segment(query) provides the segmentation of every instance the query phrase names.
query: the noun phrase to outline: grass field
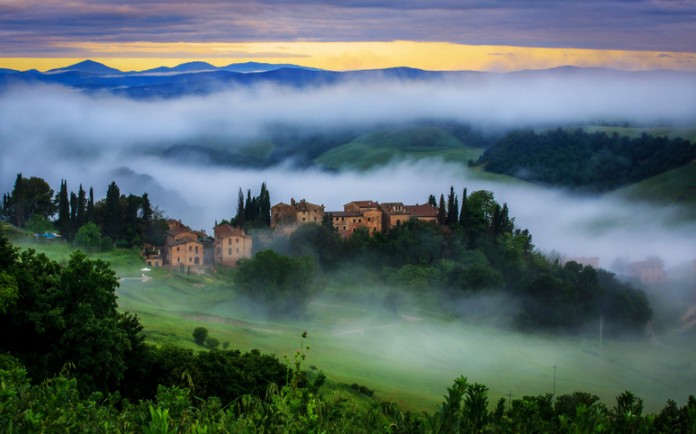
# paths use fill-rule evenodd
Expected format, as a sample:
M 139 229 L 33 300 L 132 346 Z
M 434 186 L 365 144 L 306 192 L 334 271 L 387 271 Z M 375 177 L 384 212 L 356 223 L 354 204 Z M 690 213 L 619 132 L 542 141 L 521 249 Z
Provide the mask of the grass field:
M 690 394 L 696 393 L 696 349 L 684 338 L 663 337 L 661 342 L 634 341 L 626 342 L 605 340 L 600 351 L 598 339 L 531 335 L 485 325 L 474 325 L 450 320 L 420 304 L 408 305 L 397 315 L 381 311 L 380 287 L 355 288 L 368 299 L 345 298 L 345 288 L 330 287 L 309 305 L 306 317 L 301 320 L 268 320 L 237 298 L 228 274 L 189 275 L 157 269 L 147 273 L 152 278 L 143 282 L 140 269 L 142 265 L 136 251 L 118 250 L 95 256 L 113 263 L 121 280 L 117 293 L 120 309 L 138 314 L 144 326 L 147 340 L 155 344 L 171 343 L 198 350 L 191 336 L 195 326 L 207 327 L 210 336 L 243 351 L 255 348 L 280 357 L 291 356 L 300 345 L 302 332 L 307 331 L 309 350 L 304 368 L 314 365 L 324 371 L 331 380 L 348 384 L 357 383 L 374 390 L 377 398 L 395 402 L 412 411 L 433 411 L 453 379 L 461 375 L 488 386 L 491 403 L 510 394 L 515 397 L 548 393 L 564 394 L 580 390 L 596 394 L 611 406 L 616 395 L 629 389 L 642 398 L 648 411 L 659 411 L 669 397 L 682 405 Z M 59 261 L 65 260 L 72 250 L 63 243 L 41 243 L 16 232 L 11 234 L 13 243 L 38 250 Z
M 685 166 L 654 176 L 632 185 L 618 190 L 614 194 L 634 200 L 651 201 L 660 204 L 683 205 L 690 211 L 689 218 L 696 218 L 696 161 Z
M 448 162 L 453 162 L 465 164 L 471 159 L 476 160 L 482 153 L 483 149 L 469 146 L 441 128 L 435 127 L 406 127 L 397 129 L 379 130 L 363 135 L 346 144 L 328 151 L 318 157 L 315 161 L 319 166 L 332 169 L 353 169 L 364 170 L 385 165 L 391 162 L 406 160 L 416 160 L 426 158 L 438 158 Z
M 258 319 L 236 299 L 233 288 L 204 276 L 191 277 L 163 274 L 147 282 L 132 280 L 123 281 L 118 291 L 120 308 L 139 314 L 151 341 L 160 343 L 169 342 L 195 348 L 190 334 L 197 325 L 208 328 L 211 336 L 242 350 L 256 348 L 279 356 L 290 355 L 299 346 L 301 332 L 308 331 L 310 348 L 307 365 L 315 365 L 335 381 L 361 384 L 375 390 L 378 398 L 397 402 L 410 410 L 433 410 L 454 378 L 461 375 L 490 387 L 490 398 L 494 401 L 511 393 L 515 395 L 552 393 L 554 389 L 554 365 L 556 373 L 555 387 L 557 395 L 581 390 L 597 394 L 609 405 L 621 391 L 628 389 L 642 397 L 648 409 L 658 411 L 669 397 L 683 403 L 696 383 L 696 350 L 654 343 L 605 341 L 601 352 L 597 340 L 528 335 L 484 326 L 475 326 L 446 320 L 417 308 L 412 308 L 396 316 L 385 313 L 367 304 L 320 297 L 309 305 L 307 318 L 300 321 L 277 321 Z

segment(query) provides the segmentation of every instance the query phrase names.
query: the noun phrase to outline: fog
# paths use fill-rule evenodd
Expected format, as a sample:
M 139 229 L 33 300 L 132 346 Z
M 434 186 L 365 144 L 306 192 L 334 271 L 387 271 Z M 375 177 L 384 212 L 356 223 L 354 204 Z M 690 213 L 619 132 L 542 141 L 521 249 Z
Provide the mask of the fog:
M 5 89 L 0 95 L 0 192 L 10 191 L 17 173 L 45 178 L 55 189 L 64 178 L 72 191 L 80 184 L 94 187 L 97 199 L 104 196 L 108 183 L 115 179 L 124 193 L 142 194 L 147 191 L 153 200 L 169 217 L 180 219 L 193 228 L 211 230 L 215 221 L 234 216 L 238 187 L 257 193 L 262 181 L 268 185 L 273 203 L 303 198 L 326 206 L 326 210 L 340 210 L 345 202 L 366 199 L 424 204 L 430 194 L 446 193 L 452 185 L 460 195 L 463 188 L 492 190 L 499 202 L 507 202 L 518 226 L 532 231 L 534 246 L 543 251 L 555 251 L 571 256 L 598 256 L 604 268 L 617 258 L 636 260 L 655 254 L 673 265 L 693 258 L 696 235 L 693 223 L 674 223 L 674 210 L 626 202 L 610 197 L 577 197 L 566 193 L 524 184 L 495 183 L 472 175 L 467 168 L 437 160 L 403 161 L 362 173 L 347 171 L 331 173 L 314 168 L 298 168 L 290 161 L 262 169 L 245 169 L 202 165 L 200 160 L 161 158 L 161 149 L 169 146 L 202 144 L 232 151 L 268 137 L 269 128 L 279 124 L 319 131 L 363 127 L 422 119 L 445 119 L 468 123 L 484 131 L 543 125 L 557 125 L 609 120 L 644 125 L 683 125 L 696 120 L 696 82 L 686 75 L 673 75 L 555 74 L 478 75 L 456 80 L 421 82 L 349 82 L 329 87 L 287 88 L 268 85 L 234 89 L 205 96 L 189 96 L 176 99 L 137 101 L 102 93 L 90 94 L 55 86 L 22 86 Z
M 542 125 L 576 124 L 606 120 L 651 125 L 693 125 L 696 118 L 696 81 L 650 76 L 625 81 L 609 77 L 546 76 L 542 79 L 522 75 L 514 79 L 502 76 L 433 83 L 353 83 L 301 90 L 268 86 L 235 89 L 211 95 L 164 100 L 135 101 L 104 94 L 87 94 L 60 87 L 17 87 L 0 93 L 0 192 L 10 191 L 17 173 L 43 177 L 56 189 L 64 178 L 75 192 L 80 184 L 94 187 L 97 199 L 105 196 L 107 185 L 114 179 L 126 195 L 146 193 L 168 215 L 196 229 L 211 230 L 215 221 L 234 216 L 238 187 L 257 195 L 262 181 L 267 183 L 273 204 L 293 198 L 324 205 L 329 212 L 352 200 L 400 201 L 407 204 L 424 203 L 430 194 L 447 193 L 451 185 L 458 191 L 492 190 L 498 202 L 507 203 L 518 227 L 530 229 L 536 249 L 572 256 L 596 256 L 607 269 L 617 257 L 631 261 L 659 255 L 670 267 L 696 258 L 696 222 L 679 221 L 675 209 L 625 201 L 612 196 L 580 196 L 528 184 L 487 180 L 463 166 L 438 160 L 399 161 L 365 172 L 349 171 L 331 172 L 294 165 L 293 159 L 258 170 L 207 164 L 202 160 L 162 158 L 160 150 L 173 145 L 213 144 L 220 149 L 236 149 L 266 138 L 268 129 L 276 125 L 298 126 L 313 131 L 367 127 L 385 123 L 440 118 L 468 123 L 485 131 Z M 425 392 L 427 405 L 437 403 L 453 379 L 461 374 L 491 387 L 491 397 L 552 392 L 553 367 L 558 366 L 558 394 L 582 390 L 600 394 L 606 401 L 627 388 L 644 398 L 650 410 L 658 410 L 669 396 L 684 403 L 695 368 L 674 348 L 613 342 L 599 358 L 596 341 L 532 336 L 492 329 L 490 325 L 445 324 L 422 309 L 406 307 L 395 317 L 378 310 L 359 310 L 349 316 L 329 309 L 332 300 L 322 299 L 309 304 L 309 319 L 300 325 L 309 329 L 313 349 L 308 358 L 335 379 L 371 385 L 380 378 L 380 384 L 419 397 Z M 284 326 L 293 330 L 268 330 L 281 324 L 254 324 L 252 318 L 244 329 L 262 350 L 276 351 L 270 343 L 280 332 L 296 338 L 298 325 Z M 467 316 L 485 306 L 513 319 L 516 306 L 492 294 L 489 298 L 463 302 L 460 314 Z M 143 308 L 128 292 L 144 297 L 146 291 L 165 297 L 163 289 L 138 282 L 123 282 L 118 296 L 123 309 Z M 245 321 L 233 300 L 214 305 L 207 313 Z M 167 297 L 173 311 L 197 310 L 198 289 L 194 298 Z M 224 340 L 224 328 L 212 322 L 207 326 Z

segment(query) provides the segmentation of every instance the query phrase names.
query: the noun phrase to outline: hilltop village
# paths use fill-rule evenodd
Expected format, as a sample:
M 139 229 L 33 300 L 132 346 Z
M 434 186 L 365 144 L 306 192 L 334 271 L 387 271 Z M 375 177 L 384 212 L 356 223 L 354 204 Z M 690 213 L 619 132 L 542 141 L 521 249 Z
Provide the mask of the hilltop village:
M 431 204 L 404 205 L 400 202 L 381 203 L 371 200 L 353 201 L 345 204 L 343 211 L 326 211 L 324 206 L 309 202 L 304 199 L 297 201 L 291 199 L 289 204 L 281 202 L 271 207 L 270 229 L 280 234 L 288 235 L 304 224 L 330 224 L 341 237 L 347 238 L 360 228 L 365 228 L 370 234 L 383 233 L 411 219 L 444 224 L 438 217 L 438 209 Z M 166 266 L 183 270 L 199 269 L 211 265 L 235 267 L 240 259 L 251 258 L 252 254 L 253 240 L 243 229 L 225 222 L 215 226 L 212 238 L 204 231 L 195 231 L 178 220 L 170 219 L 164 246 L 144 245 L 143 256 L 149 267 L 159 267 Z
M 288 236 L 303 225 L 312 224 L 330 225 L 341 238 L 348 238 L 359 229 L 363 228 L 371 235 L 378 233 L 385 233 L 411 219 L 434 223 L 445 227 L 440 210 L 431 203 L 406 205 L 401 202 L 389 202 L 381 203 L 371 200 L 352 201 L 344 205 L 343 210 L 337 211 L 327 211 L 323 205 L 314 204 L 304 199 L 297 201 L 291 198 L 290 203 L 281 202 L 271 207 L 269 229 L 276 235 Z M 226 222 L 216 225 L 212 237 L 202 230 L 193 230 L 179 220 L 169 219 L 167 222 L 169 227 L 163 247 L 144 244 L 143 257 L 148 267 L 166 267 L 180 271 L 197 272 L 211 266 L 236 267 L 239 260 L 251 258 L 253 253 L 253 238 L 244 229 Z M 635 277 L 645 284 L 652 285 L 664 282 L 667 277 L 662 260 L 653 257 L 643 261 L 631 262 L 624 271 L 626 275 Z M 599 269 L 599 257 L 561 257 L 562 264 L 572 261 Z

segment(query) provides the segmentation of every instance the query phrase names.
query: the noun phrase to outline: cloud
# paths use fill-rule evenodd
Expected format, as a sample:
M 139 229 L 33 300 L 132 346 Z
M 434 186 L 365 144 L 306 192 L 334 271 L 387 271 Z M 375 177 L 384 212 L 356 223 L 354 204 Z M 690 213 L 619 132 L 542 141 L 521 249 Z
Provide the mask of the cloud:
M 196 227 L 210 230 L 215 220 L 233 217 L 237 188 L 257 190 L 267 181 L 274 202 L 304 198 L 336 211 L 353 199 L 424 203 L 429 195 L 449 191 L 449 187 L 492 190 L 500 202 L 507 202 L 519 226 L 531 229 L 537 247 L 546 251 L 556 250 L 572 256 L 600 256 L 603 266 L 609 266 L 613 258 L 627 256 L 636 260 L 656 253 L 672 263 L 691 258 L 696 240 L 694 226 L 670 227 L 673 211 L 620 202 L 612 198 L 577 198 L 558 191 L 480 181 L 463 167 L 437 161 L 403 162 L 365 173 L 329 173 L 314 169 L 298 169 L 289 162 L 262 170 L 203 166 L 200 161 L 163 159 L 161 149 L 174 145 L 203 145 L 232 150 L 267 137 L 268 126 L 287 125 L 319 132 L 428 118 L 452 119 L 491 129 L 563 124 L 606 119 L 667 125 L 671 122 L 693 121 L 696 110 L 696 85 L 689 75 L 664 77 L 658 74 L 627 76 L 571 74 L 562 71 L 539 79 L 523 74 L 472 76 L 461 80 L 432 83 L 365 82 L 302 90 L 266 86 L 233 89 L 203 97 L 189 97 L 160 101 L 137 101 L 100 94 L 91 96 L 61 87 L 19 87 L 0 93 L 0 192 L 10 191 L 16 173 L 43 177 L 56 188 L 66 178 L 72 190 L 80 184 L 94 187 L 96 196 L 102 198 L 110 181 L 115 179 L 125 193 L 141 194 L 146 191 L 170 215 Z
M 376 1 L 322 2 L 314 0 L 276 0 L 227 2 L 208 0 L 193 3 L 178 1 L 116 2 L 112 1 L 92 2 L 81 0 L 70 2 L 14 2 L 0 7 L 0 36 L 4 43 L 0 54 L 50 54 L 50 49 L 77 42 L 171 42 L 308 41 L 389 41 L 393 40 L 442 41 L 468 44 L 677 51 L 696 51 L 696 36 L 693 24 L 696 8 L 693 2 L 611 1 L 558 2 L 548 1 L 431 1 L 418 0 L 399 2 Z

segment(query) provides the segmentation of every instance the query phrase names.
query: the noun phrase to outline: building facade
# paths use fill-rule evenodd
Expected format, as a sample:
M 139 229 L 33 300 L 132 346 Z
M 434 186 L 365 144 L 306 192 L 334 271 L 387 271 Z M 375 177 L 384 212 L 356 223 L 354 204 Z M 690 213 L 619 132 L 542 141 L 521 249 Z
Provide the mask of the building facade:
M 214 259 L 216 264 L 229 267 L 236 267 L 240 259 L 247 259 L 252 257 L 252 237 L 246 234 L 243 229 L 226 224 L 221 224 L 214 228 L 214 247 L 215 255 Z

